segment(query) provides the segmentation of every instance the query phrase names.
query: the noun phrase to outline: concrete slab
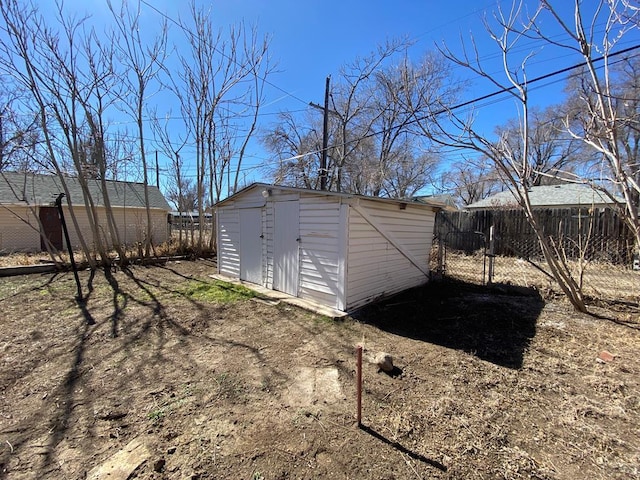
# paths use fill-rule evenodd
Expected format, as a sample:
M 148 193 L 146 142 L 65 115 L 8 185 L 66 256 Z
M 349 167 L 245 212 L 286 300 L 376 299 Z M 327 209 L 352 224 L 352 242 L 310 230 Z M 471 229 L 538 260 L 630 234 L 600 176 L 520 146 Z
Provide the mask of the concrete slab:
M 339 380 L 339 373 L 336 367 L 296 367 L 292 376 L 294 380 L 283 395 L 285 404 L 298 407 L 303 406 L 309 406 L 319 404 L 331 404 L 343 401 L 344 395 Z
M 260 285 L 231 278 L 218 274 L 212 274 L 208 276 L 213 279 L 244 286 L 258 294 L 258 299 L 273 305 L 281 302 L 302 308 L 309 311 L 337 320 L 342 319 L 348 315 L 346 312 L 322 305 L 316 302 L 297 297 L 278 291 L 268 289 Z

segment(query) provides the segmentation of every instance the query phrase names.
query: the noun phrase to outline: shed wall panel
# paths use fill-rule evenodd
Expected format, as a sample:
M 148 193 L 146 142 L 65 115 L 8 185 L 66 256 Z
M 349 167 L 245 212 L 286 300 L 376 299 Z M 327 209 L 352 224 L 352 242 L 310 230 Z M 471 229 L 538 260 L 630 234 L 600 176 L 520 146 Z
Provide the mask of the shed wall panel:
M 235 278 L 240 278 L 240 230 L 238 209 L 231 207 L 219 208 L 217 212 L 218 232 L 218 268 L 220 273 Z
M 341 255 L 339 237 L 340 202 L 337 198 L 313 195 L 300 195 L 300 274 L 299 297 L 314 301 L 337 308 L 340 289 L 340 283 L 345 280 L 339 277 L 339 259 Z
M 389 295 L 428 282 L 427 276 L 419 269 L 402 253 L 395 247 L 391 239 L 398 244 L 415 259 L 424 270 L 429 271 L 429 254 L 431 247 L 435 214 L 427 209 L 409 206 L 401 211 L 397 205 L 387 204 L 373 204 L 369 202 L 361 202 L 358 207 L 363 209 L 374 221 L 377 227 L 387 234 L 389 240 L 375 228 L 352 207 L 349 212 L 348 266 L 347 283 L 347 309 L 356 308 L 375 298 Z

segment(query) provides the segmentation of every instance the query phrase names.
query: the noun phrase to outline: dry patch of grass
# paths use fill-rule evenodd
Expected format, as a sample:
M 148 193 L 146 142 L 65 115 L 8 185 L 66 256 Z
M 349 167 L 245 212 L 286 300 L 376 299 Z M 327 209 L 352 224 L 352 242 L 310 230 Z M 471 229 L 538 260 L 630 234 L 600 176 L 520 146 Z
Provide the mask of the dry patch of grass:
M 231 293 L 232 301 L 209 294 L 220 289 L 208 276 L 215 269 L 211 261 L 185 262 L 96 273 L 86 303 L 77 304 L 73 276 L 69 273 L 0 278 L 0 479 L 34 479 L 83 478 L 93 467 L 104 463 L 137 439 L 152 456 L 136 471 L 137 478 L 399 478 L 608 479 L 638 478 L 640 461 L 640 319 L 602 307 L 598 312 L 602 319 L 574 313 L 564 301 L 544 300 L 534 289 L 502 287 L 493 289 L 462 282 L 434 283 L 370 307 L 340 322 L 325 321 L 292 306 L 273 306 L 255 301 L 243 291 Z M 366 359 L 382 351 L 392 355 L 398 374 L 386 375 L 366 361 L 363 373 L 363 430 L 355 427 L 355 347 L 363 343 Z M 328 372 L 339 387 L 330 397 L 315 380 L 301 388 L 300 372 Z M 613 355 L 613 360 L 597 361 L 604 349 Z M 82 271 L 81 280 L 86 287 L 91 272 Z
M 640 272 L 624 266 L 601 262 L 589 262 L 584 266 L 583 289 L 585 296 L 598 300 L 631 302 L 640 305 Z M 554 279 L 543 272 L 549 272 L 545 261 L 529 262 L 521 258 L 497 256 L 494 260 L 494 273 L 493 282 L 516 285 L 528 287 L 533 286 L 542 291 L 555 292 L 560 292 Z M 468 255 L 452 252 L 447 252 L 446 259 L 446 274 L 452 278 L 472 283 L 480 284 L 488 279 L 488 261 L 482 254 Z M 577 263 L 572 261 L 570 265 L 576 279 L 579 272 Z

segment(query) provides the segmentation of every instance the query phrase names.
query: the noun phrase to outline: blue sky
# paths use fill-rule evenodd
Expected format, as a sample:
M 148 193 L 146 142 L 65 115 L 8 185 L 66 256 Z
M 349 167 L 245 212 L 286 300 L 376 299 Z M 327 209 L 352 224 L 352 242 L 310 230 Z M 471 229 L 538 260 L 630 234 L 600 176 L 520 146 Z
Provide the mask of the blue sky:
M 278 112 L 304 109 L 311 102 L 322 103 L 326 75 L 337 76 L 340 66 L 370 52 L 390 38 L 406 37 L 416 41 L 409 54 L 416 59 L 443 42 L 454 52 L 461 52 L 461 38 L 468 42 L 472 34 L 475 38 L 480 56 L 488 71 L 500 75 L 501 65 L 493 43 L 486 33 L 482 20 L 486 16 L 490 18 L 498 2 L 482 0 L 408 0 L 392 2 L 388 0 L 219 0 L 209 1 L 199 0 L 198 5 L 209 7 L 215 24 L 222 28 L 240 21 L 257 26 L 258 31 L 271 37 L 270 49 L 272 62 L 276 64 L 278 72 L 270 76 L 265 105 L 261 117 L 261 126 L 266 127 L 274 121 Z M 580 58 L 564 50 L 521 41 L 515 53 L 521 58 L 533 53 L 527 64 L 528 77 L 532 78 L 579 62 Z M 474 106 L 478 124 L 485 133 L 518 114 L 515 104 L 507 95 Z M 144 27 L 151 35 L 161 19 L 160 11 L 168 18 L 175 20 L 188 15 L 187 2 L 168 0 L 145 0 L 142 6 Z M 534 104 L 544 106 L 561 101 L 564 79 L 560 77 L 535 87 L 530 96 Z M 266 180 L 257 166 L 268 161 L 268 155 L 258 142 L 252 142 L 244 172 L 245 181 Z M 66 0 L 66 9 L 91 13 L 98 22 L 108 11 L 103 0 Z M 495 86 L 474 79 L 463 68 L 451 68 L 454 76 L 473 79 L 463 101 L 496 91 Z M 551 0 L 571 24 L 573 0 Z M 550 35 L 558 34 L 553 23 L 543 19 L 543 25 Z M 629 36 L 620 49 L 639 42 L 637 32 L 633 37 Z M 593 10 L 597 0 L 582 0 L 585 10 Z M 535 9 L 537 1 L 525 0 L 526 8 Z M 170 104 L 168 100 L 160 104 L 168 111 Z M 505 9 L 512 5 L 510 1 L 501 2 Z M 177 30 L 176 25 L 170 25 L 170 30 Z

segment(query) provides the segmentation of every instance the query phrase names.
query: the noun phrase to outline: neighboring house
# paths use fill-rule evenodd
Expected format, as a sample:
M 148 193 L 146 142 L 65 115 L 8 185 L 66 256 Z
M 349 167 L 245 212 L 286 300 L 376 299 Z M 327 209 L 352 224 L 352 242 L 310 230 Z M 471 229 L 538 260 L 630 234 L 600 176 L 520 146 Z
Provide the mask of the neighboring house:
M 46 249 L 43 237 L 48 238 L 52 245 L 60 250 L 66 247 L 57 210 L 53 203 L 58 195 L 64 191 L 60 180 L 57 176 L 11 172 L 0 172 L 0 251 L 38 251 Z M 144 185 L 139 183 L 112 181 L 107 181 L 107 191 L 122 244 L 132 244 L 144 241 L 147 219 L 144 197 Z M 148 187 L 152 226 L 152 240 L 154 244 L 159 244 L 168 240 L 168 226 L 167 221 L 170 208 L 159 189 L 153 185 Z M 79 229 L 89 248 L 94 240 L 92 236 L 81 188 L 77 178 L 64 177 Z M 101 182 L 97 180 L 88 180 L 88 186 L 100 219 L 104 222 L 98 227 L 107 245 L 112 245 L 106 221 L 104 199 Z M 67 202 L 70 199 L 64 198 L 62 203 L 71 243 L 74 248 L 80 247 L 79 236 L 74 225 Z
M 563 253 L 570 259 L 582 258 L 604 260 L 622 264 L 629 262 L 633 244 L 633 236 L 615 206 L 621 199 L 614 200 L 586 185 L 568 184 L 530 187 L 529 196 L 536 218 L 536 224 L 545 235 L 554 237 L 557 245 L 562 244 Z M 435 229 L 437 237 L 451 250 L 463 251 L 467 253 L 475 252 L 491 244 L 493 254 L 508 256 L 516 255 L 525 258 L 542 257 L 539 240 L 526 217 L 524 209 L 519 205 L 511 191 L 505 191 L 464 207 L 463 211 L 442 214 L 438 216 Z M 488 242 L 490 238 L 494 239 L 493 243 Z
M 257 183 L 249 186 L 217 204 L 216 209 L 218 243 L 218 273 L 302 298 L 342 311 L 351 311 L 372 301 L 427 282 L 429 278 L 429 257 L 437 207 L 419 203 Z
M 576 207 L 591 207 L 598 208 L 613 207 L 615 202 L 604 194 L 593 189 L 587 185 L 577 184 L 560 184 L 562 185 L 536 186 L 529 188 L 529 198 L 534 209 L 554 209 L 559 208 L 564 209 Z M 516 209 L 520 207 L 513 193 L 507 190 L 488 197 L 463 208 L 469 211 L 503 209 Z

